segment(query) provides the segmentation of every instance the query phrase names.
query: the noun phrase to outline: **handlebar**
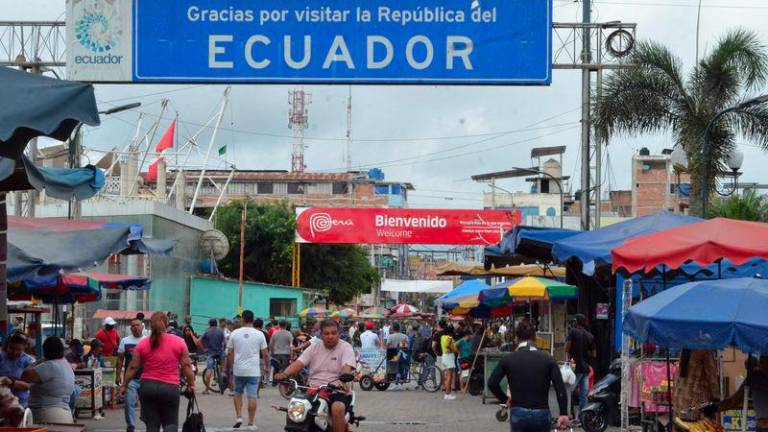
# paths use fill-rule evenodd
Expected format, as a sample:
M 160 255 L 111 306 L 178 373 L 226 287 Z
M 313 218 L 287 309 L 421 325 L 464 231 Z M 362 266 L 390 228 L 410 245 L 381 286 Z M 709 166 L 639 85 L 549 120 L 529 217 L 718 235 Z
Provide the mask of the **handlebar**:
M 346 389 L 330 383 L 319 387 L 313 387 L 300 385 L 295 379 L 289 379 L 291 380 L 278 382 L 278 384 L 290 384 L 296 389 L 312 390 L 321 391 L 325 390 L 346 392 Z

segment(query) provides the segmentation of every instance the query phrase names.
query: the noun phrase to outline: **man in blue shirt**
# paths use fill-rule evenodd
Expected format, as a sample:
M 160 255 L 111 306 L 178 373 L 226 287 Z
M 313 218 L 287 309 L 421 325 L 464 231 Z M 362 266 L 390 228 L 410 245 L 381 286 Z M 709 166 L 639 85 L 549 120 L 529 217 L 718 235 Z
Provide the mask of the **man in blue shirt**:
M 216 366 L 221 367 L 225 344 L 225 336 L 223 330 L 218 327 L 218 321 L 214 318 L 209 319 L 209 327 L 200 339 L 192 337 L 196 345 L 204 351 L 207 356 L 206 369 L 204 372 L 203 378 L 206 389 L 203 393 L 208 394 L 210 390 L 210 382 L 213 376 L 213 371 Z M 223 372 L 219 369 L 219 375 Z
M 8 378 L 11 382 L 10 387 L 19 400 L 20 405 L 26 408 L 28 403 L 30 384 L 20 380 L 23 370 L 35 363 L 35 359 L 25 353 L 27 346 L 27 338 L 23 333 L 15 332 L 8 337 L 8 341 L 6 349 L 0 352 L 0 377 Z

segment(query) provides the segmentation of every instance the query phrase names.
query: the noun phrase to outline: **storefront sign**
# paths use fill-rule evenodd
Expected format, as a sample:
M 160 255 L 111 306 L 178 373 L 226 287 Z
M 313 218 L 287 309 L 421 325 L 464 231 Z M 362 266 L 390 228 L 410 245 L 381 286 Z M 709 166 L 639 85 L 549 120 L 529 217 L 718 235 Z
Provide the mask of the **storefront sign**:
M 548 85 L 551 81 L 552 0 L 358 0 L 343 2 L 328 0 L 102 0 L 67 0 L 67 70 L 69 79 L 96 82 L 155 82 L 262 83 L 505 84 Z
M 490 245 L 499 243 L 504 233 L 520 222 L 520 212 L 507 211 L 421 209 L 305 208 L 297 209 L 296 236 L 298 242 L 307 243 L 388 244 Z

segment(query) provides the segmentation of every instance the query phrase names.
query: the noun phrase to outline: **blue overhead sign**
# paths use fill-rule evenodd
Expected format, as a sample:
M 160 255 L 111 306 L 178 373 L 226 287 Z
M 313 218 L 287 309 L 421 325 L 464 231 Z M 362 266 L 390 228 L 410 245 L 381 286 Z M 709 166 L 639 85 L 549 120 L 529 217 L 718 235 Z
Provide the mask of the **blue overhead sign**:
M 119 6 L 101 6 L 92 11 L 86 6 L 68 8 L 68 23 L 83 34 L 95 36 L 86 42 L 77 38 L 69 41 L 78 50 L 90 50 L 67 64 L 75 67 L 73 79 L 101 81 L 245 83 L 330 83 L 431 84 L 550 84 L 551 77 L 552 0 L 222 0 L 133 0 L 130 11 L 124 5 L 132 2 L 117 2 Z

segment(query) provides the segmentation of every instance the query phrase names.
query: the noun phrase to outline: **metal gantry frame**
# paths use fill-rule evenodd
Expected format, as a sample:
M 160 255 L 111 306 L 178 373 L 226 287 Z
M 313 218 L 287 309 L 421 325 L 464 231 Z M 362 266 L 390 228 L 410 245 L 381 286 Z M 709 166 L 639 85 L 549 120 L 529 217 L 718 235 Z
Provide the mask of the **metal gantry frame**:
M 582 127 L 581 140 L 582 180 L 581 185 L 582 229 L 591 229 L 591 209 L 594 202 L 595 226 L 599 227 L 601 210 L 602 176 L 601 167 L 602 155 L 599 137 L 594 137 L 591 126 L 592 99 L 595 95 L 592 90 L 593 72 L 596 81 L 595 86 L 599 93 L 602 83 L 602 74 L 605 69 L 621 69 L 629 66 L 636 39 L 636 24 L 617 21 L 592 23 L 589 2 L 585 0 L 583 22 L 553 22 L 552 35 L 553 69 L 576 69 L 582 71 Z M 0 66 L 13 66 L 25 69 L 37 69 L 43 73 L 51 72 L 63 79 L 59 72 L 66 66 L 66 26 L 64 21 L 0 21 Z M 297 164 L 292 164 L 294 169 L 300 168 Z

